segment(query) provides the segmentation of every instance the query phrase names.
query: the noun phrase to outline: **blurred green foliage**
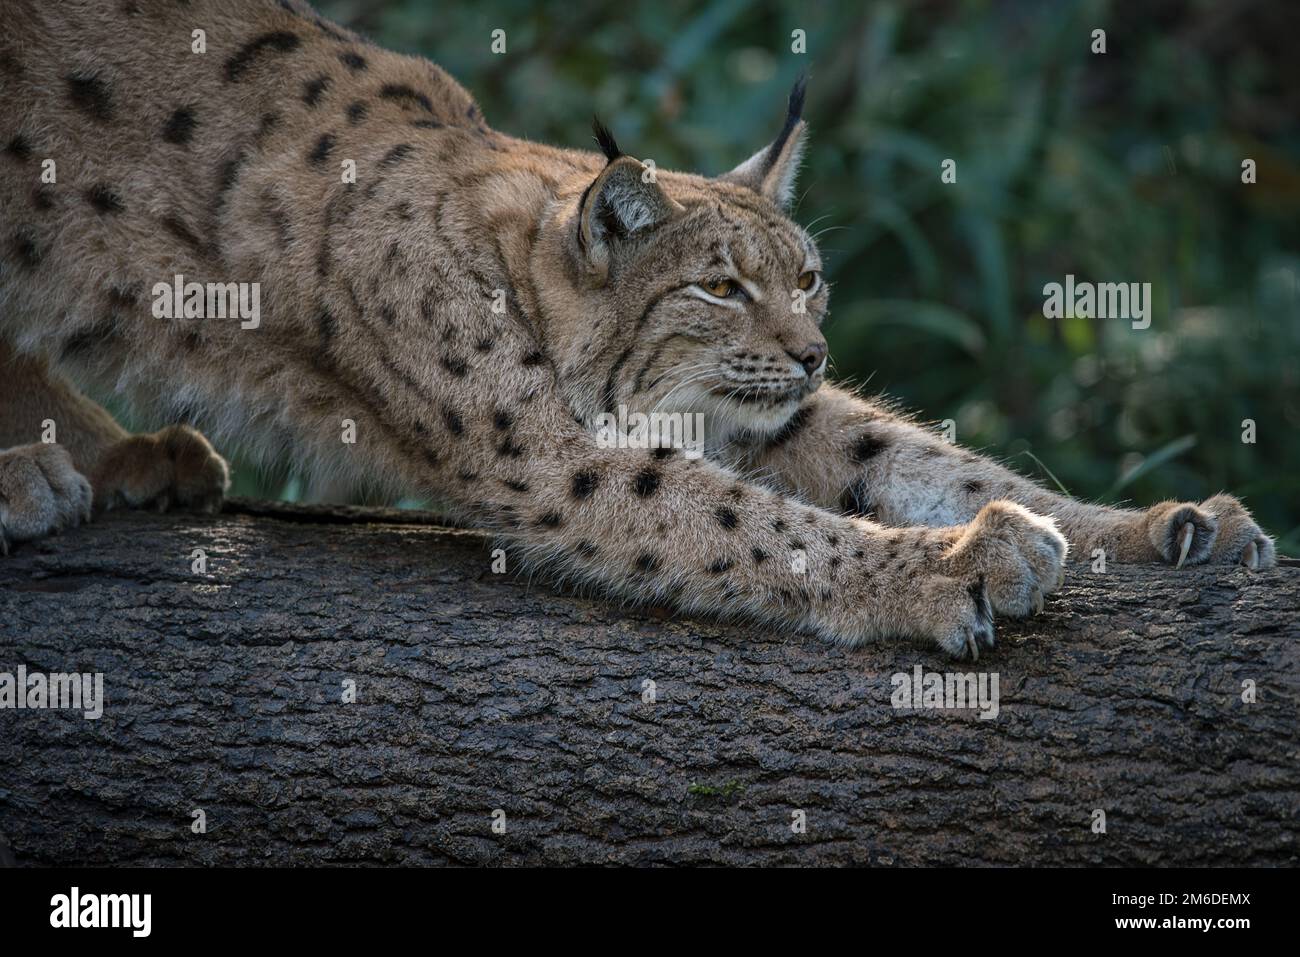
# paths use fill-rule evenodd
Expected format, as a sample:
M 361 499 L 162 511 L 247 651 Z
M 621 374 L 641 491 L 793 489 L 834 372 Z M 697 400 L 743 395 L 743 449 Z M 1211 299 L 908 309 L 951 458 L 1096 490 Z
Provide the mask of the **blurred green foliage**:
M 665 167 L 720 174 L 763 145 L 780 127 L 786 92 L 801 70 L 812 76 L 806 117 L 812 130 L 795 218 L 817 231 L 834 291 L 828 329 L 837 376 L 895 396 L 927 419 L 955 419 L 958 439 L 1082 498 L 1147 503 L 1165 497 L 1199 500 L 1225 488 L 1243 496 L 1289 553 L 1300 553 L 1300 89 L 1289 43 L 1300 31 L 1300 4 L 1285 2 L 864 2 L 807 3 L 737 0 L 612 3 L 589 0 L 486 0 L 449 4 L 328 0 L 319 9 L 391 48 L 428 55 L 476 95 L 491 125 L 515 135 L 590 148 L 590 117 L 599 112 L 627 151 Z M 1151 282 L 1154 302 L 1151 328 L 1136 331 L 1123 319 L 1045 320 L 1042 287 L 1071 273 L 1082 282 Z M 1241 183 L 1241 162 L 1249 156 L 1259 165 L 1256 185 Z M 1242 443 L 1243 419 L 1257 423 L 1257 444 Z M 494 29 L 506 30 L 506 54 L 489 49 Z M 956 184 L 939 179 L 944 159 L 956 160 Z M 791 52 L 793 30 L 806 31 L 806 54 Z M 1106 53 L 1090 52 L 1097 27 L 1106 30 Z

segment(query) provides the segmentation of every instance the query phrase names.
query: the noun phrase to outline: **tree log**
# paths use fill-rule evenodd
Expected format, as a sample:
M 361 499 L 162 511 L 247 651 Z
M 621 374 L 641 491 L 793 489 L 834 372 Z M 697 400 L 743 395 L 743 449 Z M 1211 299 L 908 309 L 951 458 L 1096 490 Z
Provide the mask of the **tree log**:
M 111 513 L 61 537 L 22 546 L 0 563 L 0 671 L 103 673 L 105 708 L 97 721 L 70 710 L 0 710 L 0 855 L 20 864 L 828 864 L 1296 864 L 1300 811 L 1297 705 L 1300 700 L 1300 566 L 1264 571 L 1077 564 L 1038 618 L 999 624 L 999 648 L 975 665 L 958 665 L 920 644 L 893 642 L 850 651 L 811 637 L 686 619 L 661 609 L 634 609 L 493 571 L 490 541 L 413 512 L 273 506 L 234 501 L 218 516 Z M 1000 713 L 986 721 L 970 710 L 900 710 L 891 703 L 897 673 L 911 677 L 917 664 L 927 671 L 998 673 Z M 192 549 L 205 550 L 206 573 L 192 570 Z M 356 702 L 343 703 L 346 682 L 355 682 Z

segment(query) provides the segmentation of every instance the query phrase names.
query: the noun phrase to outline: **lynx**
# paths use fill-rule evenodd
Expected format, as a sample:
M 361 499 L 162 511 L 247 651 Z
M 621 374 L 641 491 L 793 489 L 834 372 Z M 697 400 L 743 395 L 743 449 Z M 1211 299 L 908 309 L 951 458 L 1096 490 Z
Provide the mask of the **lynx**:
M 1068 549 L 1121 562 L 1273 564 L 1274 543 L 1230 495 L 1128 511 L 1070 500 L 948 442 L 887 406 L 825 383 L 828 348 L 820 330 L 830 295 L 816 243 L 787 213 L 806 135 L 800 83 L 776 138 L 732 171 L 712 177 L 657 170 L 625 153 L 599 124 L 596 153 L 517 140 L 490 127 L 469 94 L 430 61 L 380 50 L 293 0 L 133 0 L 118 2 L 7 0 L 0 49 L 0 366 L 0 524 L 6 549 L 120 507 L 219 508 L 229 469 L 200 429 L 221 447 L 240 443 L 255 461 L 289 457 L 304 474 L 439 500 L 454 514 L 515 544 L 522 559 L 615 595 L 816 633 L 838 643 L 916 637 L 961 658 L 994 647 L 994 617 L 1033 615 L 1062 583 Z M 595 441 L 596 420 L 629 413 L 703 415 L 703 453 Z M 154 314 L 154 296 L 180 281 L 257 284 L 259 320 Z M 113 395 L 166 426 L 154 434 L 130 435 L 77 388 Z

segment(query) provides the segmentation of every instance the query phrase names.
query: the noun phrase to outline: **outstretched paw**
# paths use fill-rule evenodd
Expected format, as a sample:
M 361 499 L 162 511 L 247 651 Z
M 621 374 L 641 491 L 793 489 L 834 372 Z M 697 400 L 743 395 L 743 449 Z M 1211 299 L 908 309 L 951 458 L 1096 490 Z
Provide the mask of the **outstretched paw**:
M 1234 496 L 1219 494 L 1199 504 L 1183 502 L 1164 502 L 1152 507 L 1146 514 L 1146 527 L 1149 540 L 1163 560 L 1179 568 L 1199 564 L 1239 564 L 1255 570 L 1276 564 L 1276 550 L 1272 539 L 1254 521 L 1247 509 Z
M 36 443 L 0 453 L 0 554 L 8 554 L 10 543 L 37 539 L 91 519 L 92 491 L 89 482 L 75 468 L 67 451 L 57 444 Z
M 999 501 L 987 504 L 967 526 L 953 530 L 951 544 L 941 563 L 938 576 L 922 588 L 920 601 L 940 616 L 933 624 L 937 645 L 957 659 L 978 661 L 982 651 L 995 648 L 994 615 L 1020 617 L 1041 612 L 1046 596 L 1056 591 L 1064 581 L 1064 563 L 1069 546 L 1053 520 L 1033 513 L 1013 502 Z
M 96 467 L 94 476 L 95 508 L 100 509 L 152 506 L 162 511 L 174 506 L 213 512 L 218 510 L 229 484 L 229 470 L 225 461 L 199 432 L 187 426 L 173 425 L 149 435 L 134 435 L 120 441 L 105 452 Z
M 996 614 L 1012 617 L 1023 617 L 1042 611 L 1046 596 L 1056 591 L 1064 581 L 1064 565 L 1069 546 L 1053 519 L 1038 515 L 1013 502 L 995 501 L 984 506 L 956 541 L 946 560 L 953 567 L 984 582 L 991 607 Z
M 1273 539 L 1258 526 L 1249 512 L 1240 501 L 1231 495 L 1219 494 L 1201 503 L 1201 508 L 1215 517 L 1218 523 L 1219 532 L 1209 558 L 1210 563 L 1223 564 L 1240 564 L 1252 570 L 1273 567 L 1276 563 L 1276 549 Z

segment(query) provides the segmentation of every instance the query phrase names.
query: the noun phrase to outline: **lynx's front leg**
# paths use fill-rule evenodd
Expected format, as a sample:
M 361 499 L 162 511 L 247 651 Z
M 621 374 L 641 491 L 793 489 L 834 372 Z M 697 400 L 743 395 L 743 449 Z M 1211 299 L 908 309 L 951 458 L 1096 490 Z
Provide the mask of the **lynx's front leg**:
M 967 521 L 992 501 L 1007 500 L 1054 519 L 1082 558 L 1101 548 L 1109 559 L 1124 562 L 1163 561 L 1179 566 L 1206 562 L 1266 567 L 1276 563 L 1274 544 L 1235 497 L 1219 494 L 1199 504 L 1166 502 L 1142 511 L 1112 508 L 1077 501 L 1048 491 L 992 461 L 942 441 L 938 436 L 880 407 L 835 388 L 826 388 L 806 401 L 786 427 L 770 439 L 752 444 L 737 460 L 741 467 L 766 470 L 783 484 L 823 506 L 851 514 L 868 515 L 888 525 L 949 525 Z
M 917 637 L 956 655 L 974 657 L 994 644 L 993 616 L 1031 614 L 1060 583 L 1066 543 L 1050 523 L 1012 504 L 995 504 L 961 527 L 894 529 L 819 509 L 752 485 L 712 463 L 665 450 L 603 449 L 564 412 L 542 422 L 531 412 L 505 423 L 462 415 L 451 458 L 440 456 L 437 467 L 464 478 L 459 498 L 467 516 L 516 542 L 528 559 L 626 597 L 670 604 L 680 609 L 814 631 L 828 640 L 853 644 L 884 638 Z

